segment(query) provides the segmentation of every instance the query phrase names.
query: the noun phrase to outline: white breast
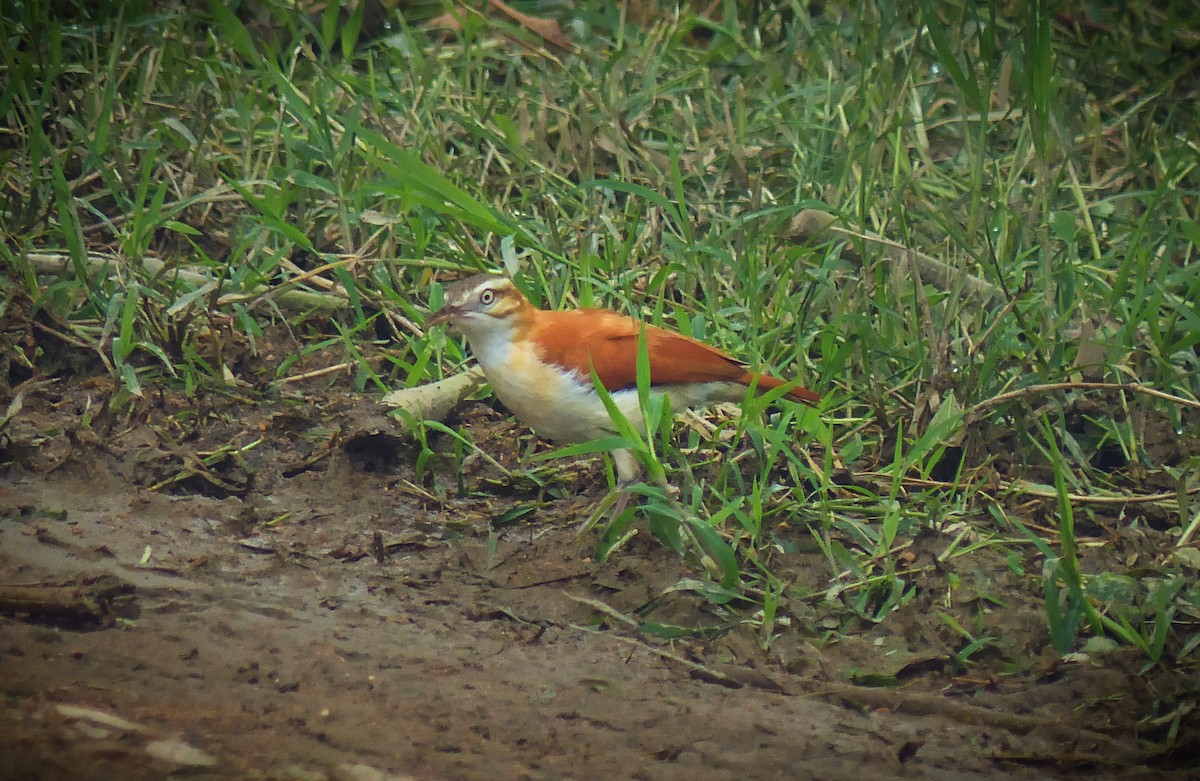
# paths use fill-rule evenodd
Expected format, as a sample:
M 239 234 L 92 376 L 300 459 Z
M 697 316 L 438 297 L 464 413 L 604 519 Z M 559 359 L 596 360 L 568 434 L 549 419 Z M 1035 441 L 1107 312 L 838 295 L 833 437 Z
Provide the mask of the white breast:
M 612 435 L 615 429 L 607 412 L 588 378 L 581 379 L 576 374 L 545 364 L 529 344 L 497 350 L 485 360 L 484 354 L 479 354 L 480 363 L 499 400 L 523 422 L 545 438 L 565 443 L 580 442 Z M 636 426 L 640 421 L 636 392 L 620 390 L 612 396 L 622 411 Z

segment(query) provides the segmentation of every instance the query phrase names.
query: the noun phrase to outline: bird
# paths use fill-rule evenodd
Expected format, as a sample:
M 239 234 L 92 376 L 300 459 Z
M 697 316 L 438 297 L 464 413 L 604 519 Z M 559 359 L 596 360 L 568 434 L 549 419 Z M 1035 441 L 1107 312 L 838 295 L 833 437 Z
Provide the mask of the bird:
M 426 327 L 446 324 L 458 330 L 465 338 L 498 400 L 523 423 L 544 438 L 564 445 L 614 436 L 616 428 L 592 381 L 592 369 L 621 412 L 643 436 L 646 424 L 640 411 L 637 384 L 638 340 L 644 334 L 652 393 L 666 394 L 673 410 L 744 400 L 751 386 L 759 393 L 790 384 L 770 374 L 752 371 L 747 364 L 704 342 L 608 309 L 543 310 L 534 306 L 508 276 L 483 272 L 455 282 L 446 287 L 444 305 L 426 320 Z M 611 451 L 619 490 L 637 483 L 642 469 L 631 451 L 623 448 Z M 814 407 L 820 400 L 819 393 L 795 385 L 783 397 Z

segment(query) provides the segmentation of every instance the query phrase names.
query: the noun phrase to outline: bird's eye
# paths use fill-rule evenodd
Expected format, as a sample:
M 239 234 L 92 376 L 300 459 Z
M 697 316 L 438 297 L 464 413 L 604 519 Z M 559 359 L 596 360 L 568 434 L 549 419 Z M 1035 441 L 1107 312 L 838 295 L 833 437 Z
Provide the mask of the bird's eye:
M 490 305 L 495 301 L 496 295 L 493 290 L 488 289 L 483 291 L 479 296 L 479 300 L 482 305 L 486 306 Z

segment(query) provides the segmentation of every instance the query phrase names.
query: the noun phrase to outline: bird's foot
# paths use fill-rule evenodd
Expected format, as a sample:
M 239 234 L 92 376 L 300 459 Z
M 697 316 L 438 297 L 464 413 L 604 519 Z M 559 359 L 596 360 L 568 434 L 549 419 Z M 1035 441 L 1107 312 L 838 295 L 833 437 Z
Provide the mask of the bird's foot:
M 615 489 L 610 492 L 596 507 L 580 527 L 580 534 L 585 533 L 598 525 L 603 517 L 607 516 L 606 526 L 611 526 L 628 508 L 631 492 L 628 485 L 623 486 L 619 482 Z
M 630 498 L 634 494 L 643 492 L 632 490 L 642 482 L 642 468 L 631 451 L 623 449 L 613 451 L 612 456 L 617 475 L 616 487 L 597 507 L 580 528 L 580 533 L 585 532 L 597 526 L 607 513 L 607 528 L 616 523 L 629 509 Z M 668 483 L 661 473 L 652 481 L 654 486 L 663 490 L 668 503 L 674 507 L 678 507 L 681 491 Z
M 627 483 L 619 483 L 597 506 L 580 528 L 580 532 L 583 533 L 599 525 L 603 518 L 605 527 L 610 527 L 620 519 L 630 508 L 630 499 L 636 496 L 643 495 L 643 491 L 633 489 L 640 484 L 640 480 Z M 674 508 L 679 508 L 681 492 L 677 487 L 664 483 L 656 486 L 664 492 L 667 503 Z

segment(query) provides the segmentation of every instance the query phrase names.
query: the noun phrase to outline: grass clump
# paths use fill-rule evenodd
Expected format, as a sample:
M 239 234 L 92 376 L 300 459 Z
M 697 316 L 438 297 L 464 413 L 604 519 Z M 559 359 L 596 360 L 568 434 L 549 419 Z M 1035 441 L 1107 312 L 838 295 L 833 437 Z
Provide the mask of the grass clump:
M 964 5 L 925 0 L 908 11 L 878 4 L 764 3 L 754 20 L 731 4 L 713 19 L 685 7 L 634 27 L 603 4 L 586 4 L 563 21 L 578 39 L 563 51 L 521 29 L 473 23 L 444 41 L 395 13 L 384 26 L 355 13 L 306 17 L 274 2 L 186 11 L 170 6 L 19 3 L 0 21 L 2 62 L 4 313 L 28 324 L 7 332 L 4 384 L 92 370 L 114 377 L 114 408 L 163 383 L 192 394 L 238 382 L 277 387 L 300 378 L 347 376 L 356 390 L 412 386 L 439 378 L 466 359 L 456 341 L 421 331 L 429 289 L 456 272 L 504 267 L 544 306 L 611 306 L 682 331 L 815 386 L 827 396 L 819 414 L 791 407 L 721 418 L 645 444 L 681 490 L 682 522 L 648 502 L 651 525 L 667 543 L 711 565 L 710 601 L 756 604 L 764 645 L 815 604 L 839 631 L 880 622 L 934 589 L 962 666 L 998 637 L 956 600 L 953 570 L 987 553 L 1043 601 L 1049 642 L 1062 655 L 1104 637 L 1138 648 L 1147 661 L 1194 665 L 1200 598 L 1189 577 L 1197 563 L 1200 361 L 1197 87 L 1192 70 L 1197 12 L 1189 5 L 1055 14 L 1045 3 Z M 262 341 L 282 328 L 296 347 L 271 358 Z M 1105 549 L 1113 537 L 1143 566 L 1132 569 Z M 602 536 L 617 551 L 624 527 Z

